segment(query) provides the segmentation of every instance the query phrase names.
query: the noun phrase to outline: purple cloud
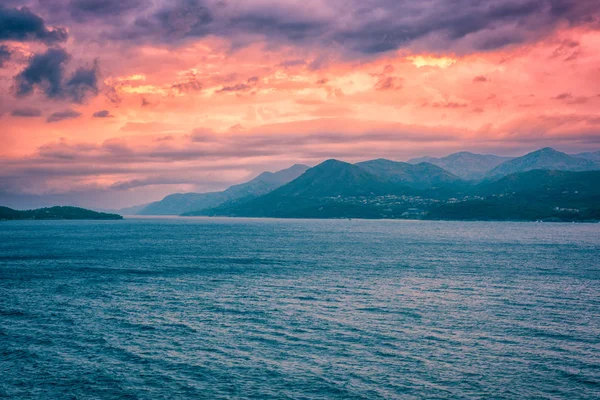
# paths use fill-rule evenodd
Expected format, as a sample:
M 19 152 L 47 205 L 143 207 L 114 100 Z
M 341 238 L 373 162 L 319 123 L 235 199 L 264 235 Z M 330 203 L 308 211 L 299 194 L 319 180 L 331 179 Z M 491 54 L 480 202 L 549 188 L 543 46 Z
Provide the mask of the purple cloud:
M 48 116 L 47 121 L 48 123 L 52 123 L 57 122 L 64 120 L 78 118 L 82 114 L 78 112 L 73 110 L 68 109 L 70 110 L 66 110 L 58 112 L 52 113 L 52 114 Z
M 94 112 L 92 116 L 95 118 L 109 118 L 113 117 L 108 110 L 102 110 L 100 111 Z
M 0 40 L 28 41 L 33 40 L 37 40 L 49 44 L 53 44 L 59 42 L 64 42 L 67 38 L 67 32 L 65 28 L 59 27 L 50 29 L 45 23 L 43 19 L 34 13 L 27 7 L 15 8 L 7 8 L 0 4 Z
M 88 29 L 88 38 L 135 43 L 156 43 L 177 45 L 186 40 L 210 35 L 230 39 L 236 46 L 252 42 L 258 35 L 272 44 L 292 43 L 303 46 L 334 46 L 346 52 L 358 54 L 372 54 L 410 47 L 422 50 L 448 50 L 465 53 L 473 51 L 488 50 L 539 39 L 562 24 L 573 26 L 599 26 L 600 3 L 595 1 L 565 0 L 433 0 L 420 2 L 404 0 L 349 0 L 342 2 L 323 0 L 309 3 L 287 2 L 194 0 L 156 1 L 152 3 L 135 0 L 56 0 L 43 6 L 61 25 L 72 26 L 78 25 L 81 31 Z
M 34 108 L 17 108 L 17 109 L 12 110 L 11 115 L 15 117 L 26 117 L 24 118 L 40 117 L 42 114 L 41 110 Z
M 24 70 L 15 77 L 15 94 L 19 97 L 31 95 L 36 87 L 42 90 L 48 98 L 61 99 L 68 99 L 77 103 L 82 103 L 88 94 L 95 95 L 98 93 L 98 67 L 96 62 L 92 67 L 88 68 L 81 67 L 75 71 L 71 77 L 65 80 L 65 65 L 71 60 L 71 55 L 61 48 L 50 48 L 45 53 L 33 55 L 28 64 Z

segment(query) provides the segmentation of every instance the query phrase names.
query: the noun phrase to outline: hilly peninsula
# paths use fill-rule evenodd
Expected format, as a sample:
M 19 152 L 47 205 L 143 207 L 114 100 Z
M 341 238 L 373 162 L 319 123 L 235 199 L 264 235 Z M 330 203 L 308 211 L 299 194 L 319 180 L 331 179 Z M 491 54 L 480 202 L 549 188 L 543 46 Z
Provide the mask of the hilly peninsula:
M 0 207 L 0 221 L 3 220 L 120 220 L 124 218 L 121 215 L 98 212 L 82 208 L 66 206 L 58 206 L 31 210 L 16 210 L 6 207 Z

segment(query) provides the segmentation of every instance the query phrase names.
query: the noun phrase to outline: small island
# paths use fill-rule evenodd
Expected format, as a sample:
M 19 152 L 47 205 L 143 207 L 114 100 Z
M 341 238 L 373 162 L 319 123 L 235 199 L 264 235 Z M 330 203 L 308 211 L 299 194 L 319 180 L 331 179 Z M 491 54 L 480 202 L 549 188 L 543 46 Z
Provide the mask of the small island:
M 5 220 L 122 220 L 123 216 L 116 214 L 104 213 L 76 207 L 66 206 L 57 206 L 53 207 L 29 210 L 16 210 L 6 207 L 0 206 L 0 221 Z

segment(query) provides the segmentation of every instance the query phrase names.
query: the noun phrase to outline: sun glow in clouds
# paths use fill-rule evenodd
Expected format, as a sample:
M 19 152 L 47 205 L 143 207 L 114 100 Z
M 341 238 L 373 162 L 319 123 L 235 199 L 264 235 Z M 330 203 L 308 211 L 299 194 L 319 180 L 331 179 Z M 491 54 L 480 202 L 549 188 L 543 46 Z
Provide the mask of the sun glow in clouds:
M 421 55 L 413 56 L 406 57 L 418 68 L 428 66 L 432 66 L 444 69 L 449 67 L 457 62 L 458 60 L 455 56 L 443 56 Z

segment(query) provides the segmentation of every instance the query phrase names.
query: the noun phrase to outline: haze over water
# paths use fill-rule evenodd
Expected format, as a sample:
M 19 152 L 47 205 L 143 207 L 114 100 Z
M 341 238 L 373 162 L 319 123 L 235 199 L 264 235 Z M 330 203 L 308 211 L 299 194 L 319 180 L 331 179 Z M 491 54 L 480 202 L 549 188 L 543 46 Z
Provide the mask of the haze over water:
M 573 398 L 591 399 L 600 397 L 600 224 L 308 220 L 192 219 L 171 218 L 116 221 L 20 221 L 0 223 L 0 397 L 15 398 L 87 399 L 236 398 L 355 399 L 394 398 Z

